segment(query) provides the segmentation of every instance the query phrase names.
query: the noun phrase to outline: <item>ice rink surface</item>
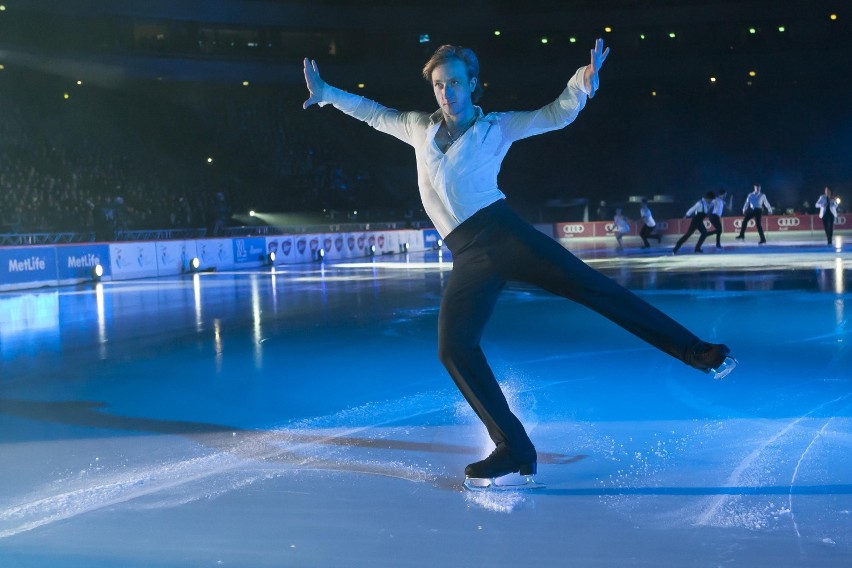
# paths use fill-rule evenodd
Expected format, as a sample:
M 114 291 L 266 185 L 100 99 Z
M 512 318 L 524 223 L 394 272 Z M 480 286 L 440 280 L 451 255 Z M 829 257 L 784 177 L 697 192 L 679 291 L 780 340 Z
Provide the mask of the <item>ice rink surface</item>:
M 0 294 L 0 567 L 378 567 L 491 566 L 852 567 L 852 251 L 788 242 L 761 248 L 751 244 L 670 257 L 665 249 L 589 252 L 583 258 L 709 340 L 728 343 L 741 364 L 725 381 L 713 381 L 633 337 L 586 308 L 520 285 L 506 288 L 482 344 L 513 405 L 540 451 L 538 480 L 547 486 L 536 491 L 468 492 L 461 489 L 464 465 L 491 452 L 491 443 L 436 358 L 437 311 L 452 259 L 435 253 L 124 282 Z

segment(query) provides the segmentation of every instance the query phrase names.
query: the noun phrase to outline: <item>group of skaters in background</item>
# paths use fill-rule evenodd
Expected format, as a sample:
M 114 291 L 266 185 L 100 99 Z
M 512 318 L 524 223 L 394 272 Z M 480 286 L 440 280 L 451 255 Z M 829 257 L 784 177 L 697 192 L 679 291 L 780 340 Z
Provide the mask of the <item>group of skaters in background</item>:
M 722 249 L 721 237 L 723 232 L 722 216 L 729 203 L 728 192 L 723 189 L 717 194 L 709 191 L 691 207 L 687 211 L 685 215 L 690 221 L 688 228 L 675 244 L 671 254 L 676 254 L 695 232 L 699 232 L 699 237 L 694 248 L 694 253 L 703 253 L 702 246 L 708 237 L 715 236 L 715 245 L 717 249 Z M 742 211 L 743 217 L 736 240 L 745 240 L 745 235 L 749 222 L 753 220 L 759 237 L 759 245 L 766 244 L 766 239 L 762 224 L 762 217 L 764 209 L 772 215 L 773 209 L 759 184 L 754 184 L 752 192 L 746 197 Z M 816 202 L 819 217 L 822 221 L 827 243 L 832 245 L 834 221 L 837 216 L 840 200 L 829 187 L 825 187 L 824 192 Z M 642 222 L 639 235 L 643 242 L 642 249 L 650 248 L 649 239 L 655 239 L 661 244 L 662 236 L 646 199 L 642 198 L 641 203 L 640 214 Z M 623 208 L 617 208 L 613 220 L 613 230 L 619 251 L 623 250 L 623 236 L 630 231 L 629 219 L 624 215 Z M 705 225 L 705 219 L 714 229 L 709 231 Z

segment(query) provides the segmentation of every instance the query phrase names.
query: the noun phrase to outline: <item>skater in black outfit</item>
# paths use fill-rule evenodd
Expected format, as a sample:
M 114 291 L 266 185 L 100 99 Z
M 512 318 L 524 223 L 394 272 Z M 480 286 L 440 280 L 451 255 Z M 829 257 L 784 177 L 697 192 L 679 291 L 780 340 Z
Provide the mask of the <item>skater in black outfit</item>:
M 716 196 L 712 192 L 708 192 L 705 196 L 694 204 L 686 213 L 685 218 L 692 218 L 689 227 L 682 237 L 678 240 L 673 250 L 673 254 L 677 254 L 682 245 L 697 231 L 699 230 L 700 236 L 694 249 L 696 253 L 701 253 L 704 240 L 715 232 L 708 232 L 704 225 L 704 221 L 708 214 L 712 209 L 712 203 Z
M 819 210 L 819 217 L 821 218 L 827 240 L 827 244 L 831 245 L 832 243 L 834 221 L 837 215 L 838 203 L 838 199 L 832 195 L 832 191 L 829 187 L 825 187 L 824 192 L 816 202 L 816 206 Z
M 656 224 L 646 198 L 642 198 L 641 202 L 640 215 L 643 221 L 643 225 L 640 231 L 640 236 L 643 242 L 643 248 L 650 248 L 649 237 L 657 238 L 658 245 L 661 241 L 662 236 L 657 231 Z
M 751 219 L 755 219 L 755 223 L 759 236 L 759 244 L 765 244 L 766 240 L 762 226 L 762 214 L 764 206 L 770 215 L 774 212 L 766 197 L 761 191 L 761 184 L 754 184 L 752 193 L 747 196 L 743 208 L 744 217 L 741 224 L 740 232 L 736 239 L 743 240 L 748 223 Z
M 711 203 L 711 210 L 708 214 L 707 218 L 708 220 L 714 228 L 716 239 L 716 248 L 721 250 L 721 236 L 723 232 L 723 224 L 721 218 L 724 212 L 726 205 L 727 190 L 722 189 Z
M 492 478 L 515 472 L 530 475 L 536 472 L 537 452 L 520 421 L 511 411 L 480 346 L 481 337 L 503 287 L 510 281 L 524 281 L 588 306 L 678 360 L 720 378 L 736 365 L 725 345 L 706 343 L 651 305 L 582 262 L 563 247 L 527 223 L 505 204 L 505 196 L 497 187 L 497 174 L 510 145 L 519 139 L 562 128 L 573 121 L 598 88 L 598 73 L 608 54 L 601 40 L 597 40 L 588 65 L 578 70 L 555 101 L 535 111 L 486 113 L 474 104 L 480 93 L 478 60 L 471 50 L 455 46 L 441 46 L 422 70 L 433 89 L 439 108 L 436 112 L 401 112 L 330 86 L 321 79 L 316 62 L 305 59 L 305 76 L 310 95 L 304 106 L 328 104 L 411 145 L 415 149 L 421 198 L 425 209 L 453 255 L 453 269 L 443 293 L 438 324 L 438 355 L 465 398 L 483 423 L 496 447 L 488 458 L 465 467 L 467 478 Z

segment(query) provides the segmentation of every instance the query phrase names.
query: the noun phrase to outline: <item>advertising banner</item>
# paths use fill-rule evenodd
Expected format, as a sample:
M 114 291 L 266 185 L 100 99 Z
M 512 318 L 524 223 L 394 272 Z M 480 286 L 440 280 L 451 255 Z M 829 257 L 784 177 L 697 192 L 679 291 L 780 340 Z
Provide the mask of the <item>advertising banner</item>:
M 764 217 L 764 230 L 769 231 L 778 231 L 782 232 L 795 231 L 810 231 L 812 227 L 811 223 L 812 219 L 812 215 L 785 215 L 783 216 L 768 216 Z
M 25 283 L 30 283 L 34 286 L 49 285 L 57 285 L 58 281 L 56 257 L 56 248 L 51 246 L 32 246 L 28 247 L 20 247 L 0 248 L 0 287 L 10 289 Z
M 434 249 L 437 245 L 437 241 L 441 238 L 437 230 L 433 229 L 426 229 L 422 231 L 424 247 L 426 249 Z
M 158 274 L 159 276 L 182 274 L 187 271 L 189 266 L 189 260 L 196 255 L 195 241 L 157 241 L 157 250 Z
M 112 279 L 125 279 L 149 277 L 157 275 L 157 251 L 155 242 L 123 242 L 109 244 L 109 254 Z
M 97 264 L 103 268 L 103 278 L 109 280 L 112 274 L 109 253 L 109 244 L 88 244 L 86 245 L 60 245 L 56 247 L 57 267 L 58 280 L 63 283 L 86 281 L 92 279 L 92 270 Z
M 594 223 L 574 222 L 570 223 L 557 223 L 555 226 L 555 235 L 557 239 L 564 238 L 573 238 L 594 237 Z
M 233 239 L 233 259 L 236 265 L 241 266 L 260 266 L 266 262 L 266 243 L 264 237 L 242 237 Z
M 195 241 L 195 254 L 200 263 L 199 270 L 217 269 L 229 269 L 234 267 L 233 245 L 231 239 L 205 239 Z M 187 253 L 191 253 L 191 246 Z

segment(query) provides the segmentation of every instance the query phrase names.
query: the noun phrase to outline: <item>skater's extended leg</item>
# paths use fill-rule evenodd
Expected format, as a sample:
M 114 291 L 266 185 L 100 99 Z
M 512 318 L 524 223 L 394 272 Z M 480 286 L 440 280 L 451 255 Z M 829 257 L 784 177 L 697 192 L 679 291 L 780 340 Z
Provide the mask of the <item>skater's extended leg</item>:
M 500 224 L 501 232 L 509 236 L 495 240 L 494 257 L 501 262 L 507 279 L 529 282 L 561 296 L 574 300 L 594 310 L 635 335 L 661 350 L 695 368 L 706 371 L 719 368 L 726 360 L 728 347 L 708 345 L 683 326 L 611 279 L 591 268 L 556 242 L 524 222 L 509 210 Z

